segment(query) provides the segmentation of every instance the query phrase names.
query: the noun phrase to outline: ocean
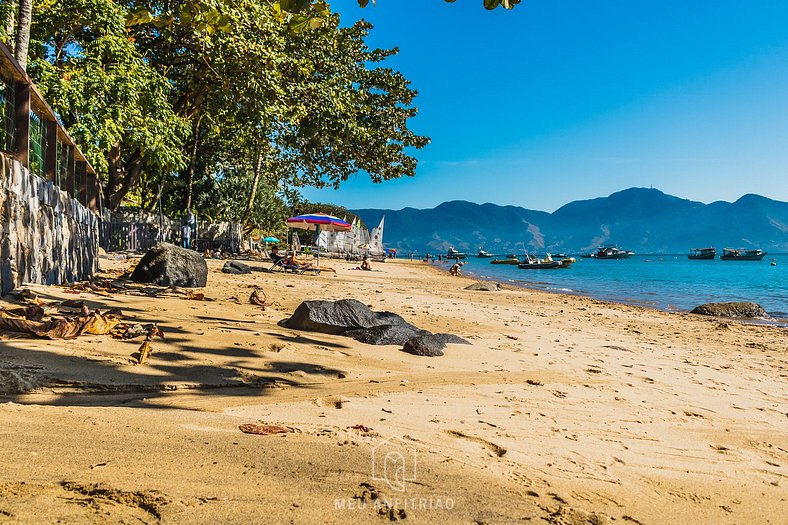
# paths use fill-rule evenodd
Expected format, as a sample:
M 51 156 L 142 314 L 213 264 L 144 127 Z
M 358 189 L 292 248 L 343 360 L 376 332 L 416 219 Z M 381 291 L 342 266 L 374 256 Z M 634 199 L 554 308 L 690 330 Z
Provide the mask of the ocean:
M 579 259 L 568 269 L 540 270 L 522 270 L 510 265 L 491 265 L 489 259 L 468 258 L 462 269 L 464 274 L 525 287 L 560 293 L 577 294 L 605 300 L 645 306 L 668 311 L 688 311 L 705 302 L 750 301 L 758 303 L 777 320 L 788 321 L 788 254 L 769 254 L 761 261 L 689 260 L 686 255 L 661 255 L 637 255 L 629 259 L 613 260 Z M 771 266 L 772 257 L 777 260 L 777 266 Z

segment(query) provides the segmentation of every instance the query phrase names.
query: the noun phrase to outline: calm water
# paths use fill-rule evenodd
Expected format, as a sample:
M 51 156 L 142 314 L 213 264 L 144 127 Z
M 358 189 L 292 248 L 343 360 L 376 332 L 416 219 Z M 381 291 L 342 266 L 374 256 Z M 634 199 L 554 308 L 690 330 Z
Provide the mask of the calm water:
M 642 305 L 667 310 L 690 310 L 701 303 L 728 301 L 752 301 L 758 303 L 774 317 L 783 320 L 788 319 L 788 254 L 768 255 L 761 261 L 690 260 L 684 255 L 639 255 L 630 259 L 612 260 L 579 259 L 569 269 L 547 270 L 521 270 L 514 266 L 489 264 L 489 259 L 468 258 L 462 272 L 511 284 L 557 292 L 580 294 L 600 299 Z M 776 267 L 770 264 L 773 257 L 777 259 Z

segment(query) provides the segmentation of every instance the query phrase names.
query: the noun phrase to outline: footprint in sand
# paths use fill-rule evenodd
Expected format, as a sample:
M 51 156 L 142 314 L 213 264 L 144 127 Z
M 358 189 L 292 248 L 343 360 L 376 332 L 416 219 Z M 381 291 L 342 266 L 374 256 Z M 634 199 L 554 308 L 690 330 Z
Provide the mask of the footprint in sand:
M 332 407 L 337 409 L 341 409 L 345 403 L 350 401 L 346 398 L 338 396 L 327 396 L 315 399 L 314 403 L 319 407 Z
M 468 435 L 462 432 L 453 430 L 448 430 L 447 433 L 451 436 L 468 440 L 473 441 L 480 444 L 495 454 L 496 456 L 501 457 L 505 455 L 508 451 L 507 449 L 485 439 L 479 437 Z

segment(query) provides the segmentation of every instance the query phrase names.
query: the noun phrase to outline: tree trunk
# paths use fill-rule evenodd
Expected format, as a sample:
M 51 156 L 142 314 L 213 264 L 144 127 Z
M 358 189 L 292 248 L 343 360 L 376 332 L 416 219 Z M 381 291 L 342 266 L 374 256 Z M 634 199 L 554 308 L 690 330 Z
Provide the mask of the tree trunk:
M 240 220 L 242 224 L 246 223 L 251 213 L 254 203 L 262 169 L 263 152 L 262 148 L 259 148 L 257 156 L 252 187 L 249 196 L 246 206 Z
M 26 68 L 32 18 L 32 4 L 33 0 L 19 0 L 19 11 L 18 20 L 15 38 L 15 57 L 24 70 Z
M 129 157 L 128 160 L 124 160 L 121 151 L 121 143 L 119 142 L 111 147 L 107 155 L 108 167 L 108 182 L 105 191 L 106 203 L 111 211 L 116 211 L 131 188 L 137 184 L 142 174 L 144 163 L 140 148 L 136 149 Z
M 197 159 L 197 153 L 199 142 L 199 135 L 200 117 L 194 118 L 193 133 L 193 142 L 190 162 L 187 174 L 187 191 L 185 205 L 186 214 L 192 209 L 193 190 L 194 178 Z

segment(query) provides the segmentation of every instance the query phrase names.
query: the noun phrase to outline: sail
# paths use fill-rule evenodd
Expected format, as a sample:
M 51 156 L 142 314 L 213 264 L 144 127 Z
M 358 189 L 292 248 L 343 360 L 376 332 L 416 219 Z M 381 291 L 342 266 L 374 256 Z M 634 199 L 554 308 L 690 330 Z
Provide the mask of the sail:
M 377 228 L 374 228 L 370 234 L 370 252 L 374 254 L 379 255 L 384 253 L 383 240 L 383 236 L 385 216 L 383 216 Z

